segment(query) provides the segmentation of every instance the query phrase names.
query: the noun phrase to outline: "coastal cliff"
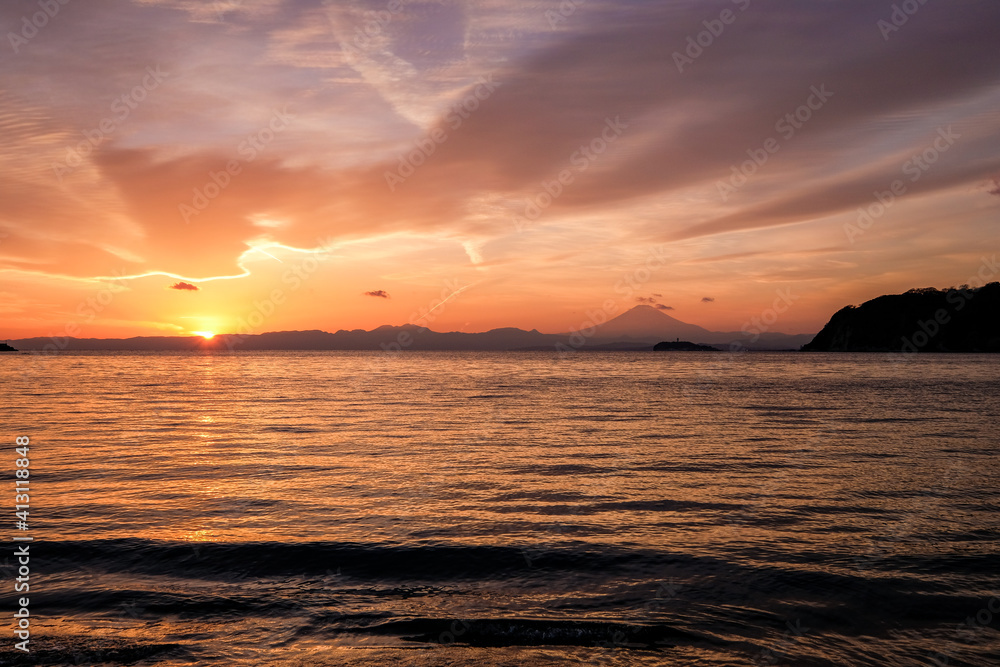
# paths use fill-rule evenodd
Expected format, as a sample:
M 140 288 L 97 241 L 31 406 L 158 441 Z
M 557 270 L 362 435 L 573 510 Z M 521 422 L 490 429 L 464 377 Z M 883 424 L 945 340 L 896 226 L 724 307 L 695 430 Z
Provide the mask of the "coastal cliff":
M 928 288 L 910 290 L 903 294 L 881 296 L 857 306 L 848 306 L 835 313 L 827 324 L 811 342 L 802 347 L 803 351 L 906 352 L 1000 352 L 1000 283 L 993 282 L 977 289 L 965 286 L 943 290 Z

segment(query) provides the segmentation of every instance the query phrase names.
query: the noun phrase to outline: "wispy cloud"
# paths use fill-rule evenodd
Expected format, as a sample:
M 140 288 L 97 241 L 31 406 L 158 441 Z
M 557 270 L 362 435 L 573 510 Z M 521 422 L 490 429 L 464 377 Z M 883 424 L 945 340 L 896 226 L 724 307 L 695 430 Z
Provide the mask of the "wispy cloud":
M 407 294 L 433 291 L 426 276 L 481 274 L 492 279 L 461 303 L 486 322 L 500 303 L 506 318 L 530 326 L 588 308 L 654 244 L 667 244 L 675 259 L 644 288 L 648 305 L 697 303 L 703 290 L 752 317 L 773 299 L 773 283 L 794 279 L 810 286 L 811 322 L 849 302 L 929 280 L 942 285 L 961 281 L 979 250 L 1000 194 L 1000 50 L 995 48 L 1000 3 L 930 3 L 887 41 L 877 26 L 887 7 L 862 0 L 821 3 L 757 0 L 696 61 L 678 72 L 673 57 L 714 13 L 715 3 L 586 2 L 554 29 L 544 14 L 559 2 L 406 2 L 379 19 L 386 3 L 353 2 L 137 0 L 88 3 L 85 15 L 71 3 L 20 49 L 0 49 L 0 266 L 5 282 L 88 281 L 123 270 L 130 276 L 167 276 L 193 286 L 207 276 L 243 298 L 218 304 L 235 321 L 276 284 L 295 265 L 268 267 L 245 254 L 256 238 L 289 247 L 314 247 L 316 238 L 383 244 L 376 251 L 421 277 Z M 843 244 L 842 225 L 900 178 L 908 192 L 852 249 Z M 148 66 L 170 74 L 104 140 L 89 141 L 115 101 L 133 90 Z M 925 168 L 905 173 L 907 162 L 929 150 L 938 127 L 952 127 L 962 138 Z M 265 130 L 274 110 L 288 107 L 296 121 L 250 155 L 247 139 Z M 35 0 L 0 3 L 0 25 L 15 26 L 39 9 Z M 550 197 L 543 215 L 528 231 L 515 228 L 510 218 L 538 197 Z M 177 207 L 192 202 L 196 192 L 213 194 L 209 204 L 185 226 Z M 384 174 L 399 169 L 402 155 L 415 172 L 391 193 Z M 615 117 L 630 125 L 614 143 L 602 146 L 602 129 Z M 491 73 L 501 85 L 485 99 L 475 98 L 476 80 Z M 816 86 L 832 93 L 820 110 L 801 113 Z M 717 184 L 743 178 L 736 192 L 723 201 Z M 455 127 L 452 105 L 477 99 Z M 550 308 L 549 293 L 565 294 L 566 312 Z M 51 288 L 73 307 L 75 287 Z M 337 295 L 354 304 L 360 287 L 352 284 Z M 71 161 L 73 169 L 58 179 L 51 166 Z M 362 285 L 383 279 L 374 269 L 364 269 Z M 35 299 L 50 304 L 54 295 L 39 287 Z M 722 307 L 700 309 L 708 317 L 722 317 Z

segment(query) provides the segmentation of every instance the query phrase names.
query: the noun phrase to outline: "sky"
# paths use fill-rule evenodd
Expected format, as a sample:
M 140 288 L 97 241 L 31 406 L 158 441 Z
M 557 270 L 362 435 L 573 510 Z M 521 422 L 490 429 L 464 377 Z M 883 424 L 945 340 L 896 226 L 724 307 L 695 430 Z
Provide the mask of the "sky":
M 413 323 L 441 331 L 479 331 L 508 326 L 554 333 L 575 330 L 640 304 L 654 305 L 675 318 L 715 330 L 734 331 L 773 309 L 771 331 L 814 333 L 840 308 L 892 292 L 1000 280 L 995 260 L 1000 191 L 1000 4 L 993 0 L 783 0 L 659 1 L 543 0 L 422 1 L 254 0 L 4 0 L 0 13 L 0 336 L 114 337 L 321 329 L 331 331 Z

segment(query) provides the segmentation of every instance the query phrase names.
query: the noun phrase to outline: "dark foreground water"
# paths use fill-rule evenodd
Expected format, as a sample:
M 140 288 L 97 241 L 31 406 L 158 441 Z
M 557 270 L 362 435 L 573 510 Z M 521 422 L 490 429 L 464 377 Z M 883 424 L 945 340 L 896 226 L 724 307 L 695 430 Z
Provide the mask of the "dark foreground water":
M 30 531 L 16 531 L 12 515 L 0 561 L 5 576 L 2 616 L 13 619 L 14 534 L 31 535 L 31 654 L 15 651 L 12 622 L 0 637 L 0 664 L 271 665 L 1000 665 L 1000 463 L 1000 357 L 785 354 L 544 354 L 413 353 L 393 358 L 374 353 L 223 354 L 0 356 L 0 381 L 6 405 L 0 415 L 8 465 L 4 497 L 13 515 L 14 436 L 30 436 Z

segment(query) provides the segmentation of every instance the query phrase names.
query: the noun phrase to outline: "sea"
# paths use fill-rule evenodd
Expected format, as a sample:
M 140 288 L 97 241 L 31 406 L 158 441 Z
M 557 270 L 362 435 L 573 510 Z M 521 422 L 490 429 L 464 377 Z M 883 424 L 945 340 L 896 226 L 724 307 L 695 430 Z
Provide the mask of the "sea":
M 9 512 L 0 561 L 4 582 L 0 608 L 0 665 L 416 665 L 420 666 L 619 665 L 1000 665 L 1000 355 L 764 353 L 540 352 L 408 352 L 98 353 L 0 355 L 3 500 Z M 29 470 L 30 513 L 15 518 L 16 470 Z M 30 614 L 27 645 L 16 634 L 24 597 Z M 16 453 L 17 438 L 28 438 L 28 452 Z M 19 574 L 31 590 L 14 592 Z

